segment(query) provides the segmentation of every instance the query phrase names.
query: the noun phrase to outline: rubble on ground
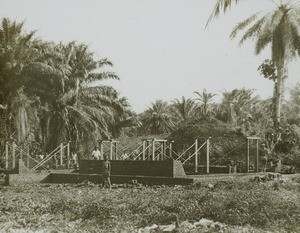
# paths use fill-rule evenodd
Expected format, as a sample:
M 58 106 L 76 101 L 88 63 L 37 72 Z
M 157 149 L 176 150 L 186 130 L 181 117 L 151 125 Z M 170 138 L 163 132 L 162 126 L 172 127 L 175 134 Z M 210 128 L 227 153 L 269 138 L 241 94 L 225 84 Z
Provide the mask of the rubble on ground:
M 278 173 L 263 173 L 265 174 L 254 176 L 254 177 L 250 179 L 250 181 L 255 182 L 263 182 L 276 180 L 280 180 L 282 177 L 282 175 Z
M 174 223 L 167 225 L 160 225 L 154 224 L 150 226 L 145 226 L 147 227 L 137 229 L 137 233 L 163 233 L 167 232 L 172 233 L 271 233 L 267 230 L 258 229 L 248 226 L 236 226 L 228 225 L 215 221 L 204 218 L 202 218 L 198 221 L 184 221 L 178 224 Z
M 215 222 L 211 220 L 203 218 L 202 218 L 198 221 L 187 221 L 187 220 L 180 223 L 179 222 L 179 226 L 176 226 L 176 222 L 168 225 L 160 225 L 154 224 L 150 226 L 148 226 L 144 228 L 141 228 L 137 231 L 140 233 L 145 233 L 166 232 L 173 232 L 171 233 L 179 232 L 183 232 L 181 233 L 188 232 L 224 232 L 223 230 L 225 229 L 226 225 L 218 222 Z

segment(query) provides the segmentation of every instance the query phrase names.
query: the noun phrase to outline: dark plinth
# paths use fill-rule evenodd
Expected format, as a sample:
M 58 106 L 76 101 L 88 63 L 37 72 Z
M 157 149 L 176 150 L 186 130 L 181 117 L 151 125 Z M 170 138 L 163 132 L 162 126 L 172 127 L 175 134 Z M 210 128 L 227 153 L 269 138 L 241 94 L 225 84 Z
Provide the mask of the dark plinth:
M 140 183 L 150 185 L 163 185 L 161 184 L 170 185 L 187 185 L 193 183 L 193 179 L 189 178 L 177 178 L 167 177 L 147 176 L 143 176 L 121 175 L 112 175 L 111 178 L 111 182 L 115 184 L 119 184 L 128 183 L 134 180 L 138 183 Z M 51 173 L 41 182 L 46 183 L 80 183 L 85 181 L 89 181 L 98 184 L 102 183 L 102 177 L 101 175 L 93 174 L 75 174 Z
M 134 176 L 146 176 L 165 177 L 182 178 L 187 177 L 183 169 L 181 162 L 177 161 L 170 160 L 158 161 L 131 161 L 111 160 L 111 175 Z M 79 174 L 102 174 L 102 168 L 103 160 L 80 160 L 79 163 Z
M 209 169 L 209 173 L 212 174 L 227 174 L 231 173 L 231 171 L 229 166 L 210 166 Z M 187 174 L 195 174 L 195 166 L 191 165 L 184 165 L 184 169 Z M 206 166 L 198 166 L 198 173 L 201 174 L 206 174 Z
M 15 163 L 15 167 L 11 169 L 4 169 L 0 168 L 0 173 L 9 174 L 19 174 L 19 160 L 16 160 Z
M 182 162 L 170 160 L 160 161 L 123 161 L 113 160 L 111 163 L 111 182 L 117 184 L 127 183 L 133 181 L 144 184 L 153 185 L 160 185 L 164 184 L 169 185 L 185 185 L 193 183 L 193 179 L 187 177 L 182 166 Z M 51 173 L 42 181 L 48 183 L 80 183 L 84 181 L 89 181 L 95 183 L 102 183 L 102 170 L 103 160 L 81 160 L 79 163 L 79 173 L 66 174 L 60 173 Z

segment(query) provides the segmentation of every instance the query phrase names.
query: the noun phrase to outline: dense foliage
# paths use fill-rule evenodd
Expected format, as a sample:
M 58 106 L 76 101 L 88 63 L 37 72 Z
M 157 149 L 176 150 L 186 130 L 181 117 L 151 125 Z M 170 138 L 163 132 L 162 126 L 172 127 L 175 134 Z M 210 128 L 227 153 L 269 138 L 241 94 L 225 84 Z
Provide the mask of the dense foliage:
M 297 130 L 300 125 L 299 108 L 300 83 L 290 90 L 290 100 L 283 103 L 280 125 L 274 117 L 275 107 L 274 98 L 263 100 L 254 94 L 253 90 L 243 88 L 223 92 L 219 104 L 213 100 L 216 94 L 208 92 L 204 87 L 202 91 L 194 91 L 195 97 L 175 99 L 169 103 L 163 100 L 157 100 L 144 112 L 137 114 L 130 109 L 130 105 L 125 97 L 121 97 L 113 87 L 101 85 L 101 81 L 105 79 L 118 79 L 117 75 L 110 71 L 112 64 L 108 59 L 95 59 L 94 55 L 85 44 L 81 44 L 73 41 L 65 44 L 48 42 L 37 39 L 34 32 L 27 33 L 23 32 L 23 24 L 4 18 L 0 27 L 0 127 L 1 149 L 6 140 L 15 140 L 18 144 L 29 143 L 33 153 L 48 153 L 55 148 L 62 142 L 71 142 L 71 149 L 82 155 L 91 150 L 98 140 L 105 138 L 123 138 L 127 136 L 140 136 L 170 134 L 169 138 L 176 141 L 174 149 L 179 152 L 187 148 L 197 138 L 201 139 L 212 137 L 213 148 L 212 159 L 216 161 L 225 160 L 227 154 L 231 151 L 235 150 L 235 157 L 243 151 L 236 148 L 246 136 L 262 136 L 262 141 L 272 152 L 272 156 L 276 157 L 294 155 L 299 154 L 299 134 Z M 273 61 L 266 60 L 259 69 L 263 76 L 274 81 L 274 86 L 277 86 L 277 71 Z
M 235 38 L 242 30 L 244 33 L 240 41 L 240 45 L 250 39 L 255 41 L 255 54 L 260 54 L 269 44 L 271 48 L 271 62 L 264 62 L 260 67 L 263 75 L 275 82 L 274 88 L 272 117 L 275 124 L 277 124 L 281 121 L 282 115 L 282 105 L 284 97 L 284 85 L 285 81 L 288 76 L 287 65 L 292 59 L 300 57 L 300 35 L 299 31 L 300 27 L 299 18 L 300 8 L 298 2 L 295 0 L 285 0 L 279 2 L 273 1 L 273 9 L 265 9 L 259 11 L 236 25 L 230 36 L 231 39 Z M 237 4 L 243 1 L 241 0 L 218 0 L 206 25 L 214 18 L 218 17 L 222 11 L 225 12 L 229 10 L 233 4 Z
M 133 114 L 130 110 L 127 99 L 119 96 L 118 92 L 111 87 L 101 85 L 101 81 L 105 79 L 118 79 L 117 75 L 104 68 L 113 64 L 107 59 L 96 60 L 87 45 L 74 42 L 70 42 L 66 44 L 57 44 L 36 39 L 33 32 L 27 34 L 22 31 L 23 24 L 4 18 L 0 30 L 0 91 L 1 143 L 12 138 L 19 143 L 36 143 L 41 145 L 43 151 L 51 151 L 61 143 L 71 141 L 72 149 L 81 152 L 88 150 L 100 139 L 118 135 L 124 127 L 132 126 L 134 120 Z

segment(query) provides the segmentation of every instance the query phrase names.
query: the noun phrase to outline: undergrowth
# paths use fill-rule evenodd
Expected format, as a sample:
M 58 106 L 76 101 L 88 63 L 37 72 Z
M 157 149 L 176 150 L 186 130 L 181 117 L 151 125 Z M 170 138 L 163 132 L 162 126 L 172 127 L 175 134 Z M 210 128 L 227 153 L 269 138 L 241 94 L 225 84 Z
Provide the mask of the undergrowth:
M 2 190 L 0 200 L 0 210 L 2 214 L 0 218 L 0 227 L 4 227 L 4 223 L 8 218 L 16 220 L 15 228 L 39 229 L 46 226 L 51 218 L 63 220 L 67 222 L 73 222 L 75 227 L 83 227 L 90 230 L 90 224 L 104 230 L 110 229 L 115 227 L 128 229 L 128 227 L 141 227 L 152 224 L 169 224 L 177 220 L 182 221 L 186 220 L 195 221 L 201 218 L 207 218 L 230 225 L 251 226 L 265 229 L 300 232 L 300 197 L 299 193 L 300 187 L 299 179 L 286 183 L 274 182 L 260 183 L 245 182 L 241 183 L 227 182 L 218 182 L 212 187 L 193 185 L 185 187 L 134 187 L 114 189 L 110 191 L 102 189 L 96 185 L 77 186 L 73 185 L 52 185 L 48 187 L 39 186 L 32 189 L 26 184 L 25 188 L 26 192 L 20 192 L 21 187 Z M 41 221 L 41 217 L 45 218 L 45 222 Z M 60 220 L 51 220 L 55 222 Z

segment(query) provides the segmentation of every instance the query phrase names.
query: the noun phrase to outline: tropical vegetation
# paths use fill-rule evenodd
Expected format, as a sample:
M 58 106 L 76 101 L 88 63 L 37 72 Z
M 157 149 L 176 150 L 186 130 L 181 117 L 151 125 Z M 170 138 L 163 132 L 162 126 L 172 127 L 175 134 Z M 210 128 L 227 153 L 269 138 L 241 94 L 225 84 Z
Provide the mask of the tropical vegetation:
M 72 150 L 84 157 L 100 140 L 125 138 L 135 143 L 134 139 L 158 137 L 162 136 L 175 142 L 173 148 L 175 152 L 182 152 L 198 139 L 200 147 L 209 137 L 211 141 L 210 164 L 215 165 L 227 163 L 229 159 L 240 160 L 245 151 L 245 138 L 249 136 L 259 136 L 273 159 L 282 158 L 286 162 L 300 165 L 300 82 L 291 88 L 289 98 L 284 98 L 284 83 L 287 76 L 287 65 L 290 60 L 297 58 L 300 52 L 299 4 L 286 0 L 275 4 L 275 8 L 266 14 L 258 13 L 238 24 L 232 31 L 231 38 L 235 38 L 244 29 L 241 44 L 248 39 L 255 39 L 255 50 L 257 54 L 271 45 L 271 56 L 258 67 L 258 73 L 273 82 L 274 94 L 272 98 L 262 99 L 253 90 L 245 88 L 222 91 L 220 97 L 200 86 L 190 98 L 183 96 L 168 102 L 160 99 L 155 101 L 144 112 L 136 113 L 131 109 L 129 101 L 112 86 L 104 85 L 102 81 L 106 79 L 120 79 L 112 70 L 113 64 L 108 58 L 96 59 L 94 54 L 86 44 L 73 41 L 62 43 L 49 42 L 36 38 L 36 31 L 24 32 L 24 24 L 6 18 L 2 19 L 0 27 L 0 138 L 1 158 L 5 142 L 14 141 L 19 145 L 26 144 L 32 146 L 31 153 L 48 153 L 63 142 L 70 142 Z M 185 232 L 207 229 L 187 228 L 203 218 L 218 221 L 218 230 L 212 227 L 208 229 L 229 232 L 299 232 L 300 202 L 299 194 L 300 184 L 299 173 L 282 179 L 270 180 L 268 173 L 265 177 L 235 176 L 236 182 L 232 182 L 232 176 L 204 176 L 197 178 L 197 182 L 188 186 L 168 187 L 164 185 L 151 187 L 138 184 L 113 185 L 113 189 L 108 192 L 96 184 L 88 182 L 77 184 L 52 185 L 39 182 L 47 175 L 43 173 L 29 173 L 22 175 L 10 175 L 11 187 L 1 187 L 0 210 L 0 229 L 5 232 L 15 231 L 92 232 L 140 232 L 144 227 L 159 224 L 164 225 L 176 222 L 176 231 Z M 243 0 L 218 0 L 208 23 L 214 18 Z M 200 163 L 206 159 L 205 146 L 199 155 Z
M 274 124 L 278 124 L 281 119 L 281 111 L 284 94 L 284 86 L 285 80 L 288 76 L 287 68 L 288 62 L 300 55 L 300 26 L 299 17 L 300 9 L 299 2 L 292 0 L 287 0 L 283 1 L 273 1 L 274 8 L 266 12 L 264 11 L 259 11 L 238 24 L 233 30 L 230 36 L 231 39 L 235 38 L 240 31 L 246 29 L 240 41 L 240 45 L 249 39 L 255 39 L 255 54 L 260 54 L 269 44 L 271 48 L 271 58 L 275 68 L 273 79 L 275 83 L 274 88 L 273 105 L 273 118 Z M 239 0 L 218 0 L 210 17 L 207 24 L 214 18 L 218 17 L 222 11 L 225 12 L 229 10 L 233 4 L 236 4 L 243 1 Z
M 129 108 L 129 103 L 125 97 L 120 97 L 118 92 L 113 87 L 100 85 L 103 79 L 118 79 L 117 74 L 104 70 L 105 66 L 113 66 L 107 58 L 96 60 L 87 45 L 74 42 L 56 44 L 51 42 L 46 42 L 35 38 L 35 32 L 23 33 L 23 24 L 4 18 L 0 29 L 0 70 L 1 76 L 0 80 L 1 128 L 1 138 L 2 143 L 7 140 L 14 139 L 19 144 L 24 143 L 39 142 L 43 151 L 50 151 L 58 146 L 62 142 L 70 141 L 73 150 L 83 151 L 95 145 L 100 139 L 114 136 L 119 133 L 133 121 L 133 115 Z
M 1 147 L 4 151 L 4 142 L 8 140 L 14 140 L 19 144 L 33 144 L 41 151 L 36 153 L 48 153 L 55 148 L 62 142 L 71 142 L 71 150 L 85 156 L 100 140 L 114 138 L 167 134 L 169 139 L 176 140 L 177 146 L 173 148 L 179 151 L 183 150 L 197 138 L 214 137 L 215 149 L 212 153 L 212 159 L 219 161 L 219 156 L 234 151 L 236 155 L 244 152 L 234 149 L 243 142 L 245 136 L 260 136 L 263 143 L 271 149 L 274 157 L 288 157 L 295 156 L 299 153 L 300 129 L 299 103 L 300 83 L 290 90 L 290 99 L 280 100 L 280 119 L 278 115 L 278 107 L 279 73 L 277 57 L 279 49 L 273 51 L 273 59 L 266 60 L 258 69 L 260 74 L 274 82 L 274 98 L 262 100 L 253 90 L 245 89 L 224 90 L 219 97 L 220 101 L 215 101 L 217 94 L 208 92 L 203 86 L 201 91 L 195 89 L 193 98 L 182 97 L 171 101 L 157 100 L 146 110 L 138 114 L 133 111 L 126 97 L 120 95 L 117 90 L 110 86 L 103 85 L 101 81 L 107 79 L 120 79 L 112 70 L 113 63 L 106 58 L 97 59 L 87 45 L 73 41 L 66 43 L 57 43 L 44 41 L 36 38 L 34 31 L 27 33 L 23 32 L 23 24 L 4 18 L 0 28 L 0 128 Z M 241 23 L 233 30 L 232 37 L 236 36 L 238 32 L 252 22 L 261 26 L 250 27 L 242 39 L 257 38 L 257 52 L 261 51 L 268 43 L 277 43 L 274 29 L 267 31 L 268 25 L 273 28 L 278 26 L 277 30 L 284 30 L 274 22 L 280 20 L 290 24 L 291 31 L 296 25 L 292 13 L 288 13 L 287 18 L 283 18 L 282 11 L 289 9 L 294 12 L 298 7 L 287 8 L 286 4 L 284 8 L 276 8 L 274 12 L 264 16 L 255 23 L 256 15 Z M 286 34 L 292 38 L 293 44 L 282 44 L 284 52 L 290 56 L 284 57 L 285 61 L 297 55 L 296 48 L 292 54 L 290 46 L 297 46 L 297 34 Z M 275 37 L 264 38 L 269 34 Z

